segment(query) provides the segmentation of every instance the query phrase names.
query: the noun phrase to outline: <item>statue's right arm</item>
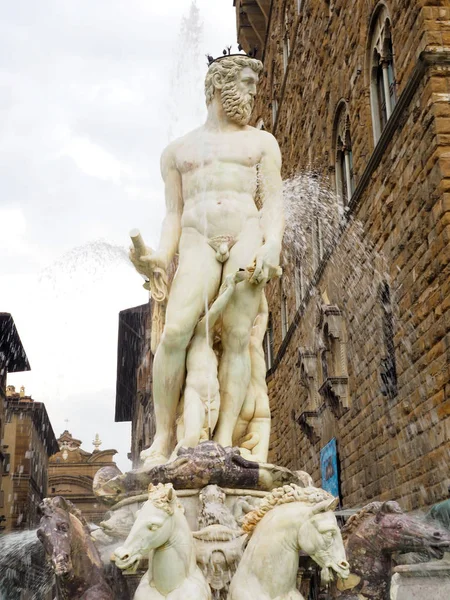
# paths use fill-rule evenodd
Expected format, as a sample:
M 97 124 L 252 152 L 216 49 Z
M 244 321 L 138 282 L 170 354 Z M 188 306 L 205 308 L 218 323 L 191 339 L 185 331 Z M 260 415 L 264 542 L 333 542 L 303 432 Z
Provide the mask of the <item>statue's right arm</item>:
M 183 204 L 181 174 L 176 166 L 174 144 L 170 144 L 163 152 L 161 158 L 161 172 L 165 186 L 165 194 L 166 214 L 162 224 L 161 234 L 159 247 L 157 252 L 159 261 L 164 268 L 167 268 L 177 251 L 181 233 L 181 220 L 183 209 Z

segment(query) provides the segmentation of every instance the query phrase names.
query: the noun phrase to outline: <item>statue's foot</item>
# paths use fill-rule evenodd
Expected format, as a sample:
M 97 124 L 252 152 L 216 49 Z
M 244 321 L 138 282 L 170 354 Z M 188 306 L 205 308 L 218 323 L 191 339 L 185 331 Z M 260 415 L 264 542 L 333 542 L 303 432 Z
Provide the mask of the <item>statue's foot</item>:
M 153 450 L 151 446 L 150 448 L 144 450 L 140 453 L 140 457 L 143 462 L 142 466 L 138 470 L 146 472 L 153 468 L 153 467 L 165 464 L 168 462 L 168 457 L 161 453 L 156 450 Z

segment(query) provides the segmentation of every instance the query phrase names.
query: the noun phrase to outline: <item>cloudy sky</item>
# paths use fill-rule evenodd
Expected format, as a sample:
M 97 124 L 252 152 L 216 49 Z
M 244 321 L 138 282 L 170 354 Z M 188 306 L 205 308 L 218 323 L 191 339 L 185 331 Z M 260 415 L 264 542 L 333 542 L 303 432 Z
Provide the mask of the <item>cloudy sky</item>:
M 205 117 L 201 83 L 206 69 L 205 53 L 220 54 L 223 47 L 236 41 L 233 0 L 197 0 L 198 18 L 190 0 L 127 0 L 18 0 L 2 5 L 0 38 L 0 311 L 12 313 L 31 364 L 32 372 L 10 375 L 8 382 L 25 389 L 34 399 L 45 403 L 57 437 L 67 427 L 88 451 L 96 431 L 106 447 L 119 449 L 118 466 L 129 469 L 130 425 L 114 423 L 118 311 L 147 301 L 140 279 L 127 262 L 128 230 L 139 227 L 148 245 L 157 245 L 164 208 L 158 158 L 168 141 L 197 125 Z

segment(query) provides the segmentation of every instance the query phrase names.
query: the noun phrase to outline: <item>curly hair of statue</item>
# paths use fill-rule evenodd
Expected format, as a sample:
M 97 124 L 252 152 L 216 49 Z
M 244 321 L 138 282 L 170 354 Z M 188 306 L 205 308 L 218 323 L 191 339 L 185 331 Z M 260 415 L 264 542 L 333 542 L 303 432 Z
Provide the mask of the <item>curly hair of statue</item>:
M 227 84 L 235 80 L 236 76 L 244 67 L 249 67 L 259 75 L 263 69 L 263 63 L 259 60 L 243 54 L 241 55 L 234 55 L 226 56 L 217 60 L 212 63 L 207 72 L 205 80 L 205 96 L 207 105 L 212 102 L 214 96 L 215 88 L 214 80 L 218 76 L 223 84 Z

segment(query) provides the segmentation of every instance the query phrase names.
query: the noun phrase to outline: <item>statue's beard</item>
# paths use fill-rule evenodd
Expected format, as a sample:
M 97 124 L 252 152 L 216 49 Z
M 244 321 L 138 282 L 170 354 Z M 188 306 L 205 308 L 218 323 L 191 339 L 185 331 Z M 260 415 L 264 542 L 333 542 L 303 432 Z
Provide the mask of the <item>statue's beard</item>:
M 249 94 L 241 94 L 237 88 L 235 82 L 231 82 L 224 85 L 221 91 L 221 98 L 224 111 L 227 117 L 232 121 L 240 125 L 247 125 L 250 119 L 254 102 L 253 97 Z

